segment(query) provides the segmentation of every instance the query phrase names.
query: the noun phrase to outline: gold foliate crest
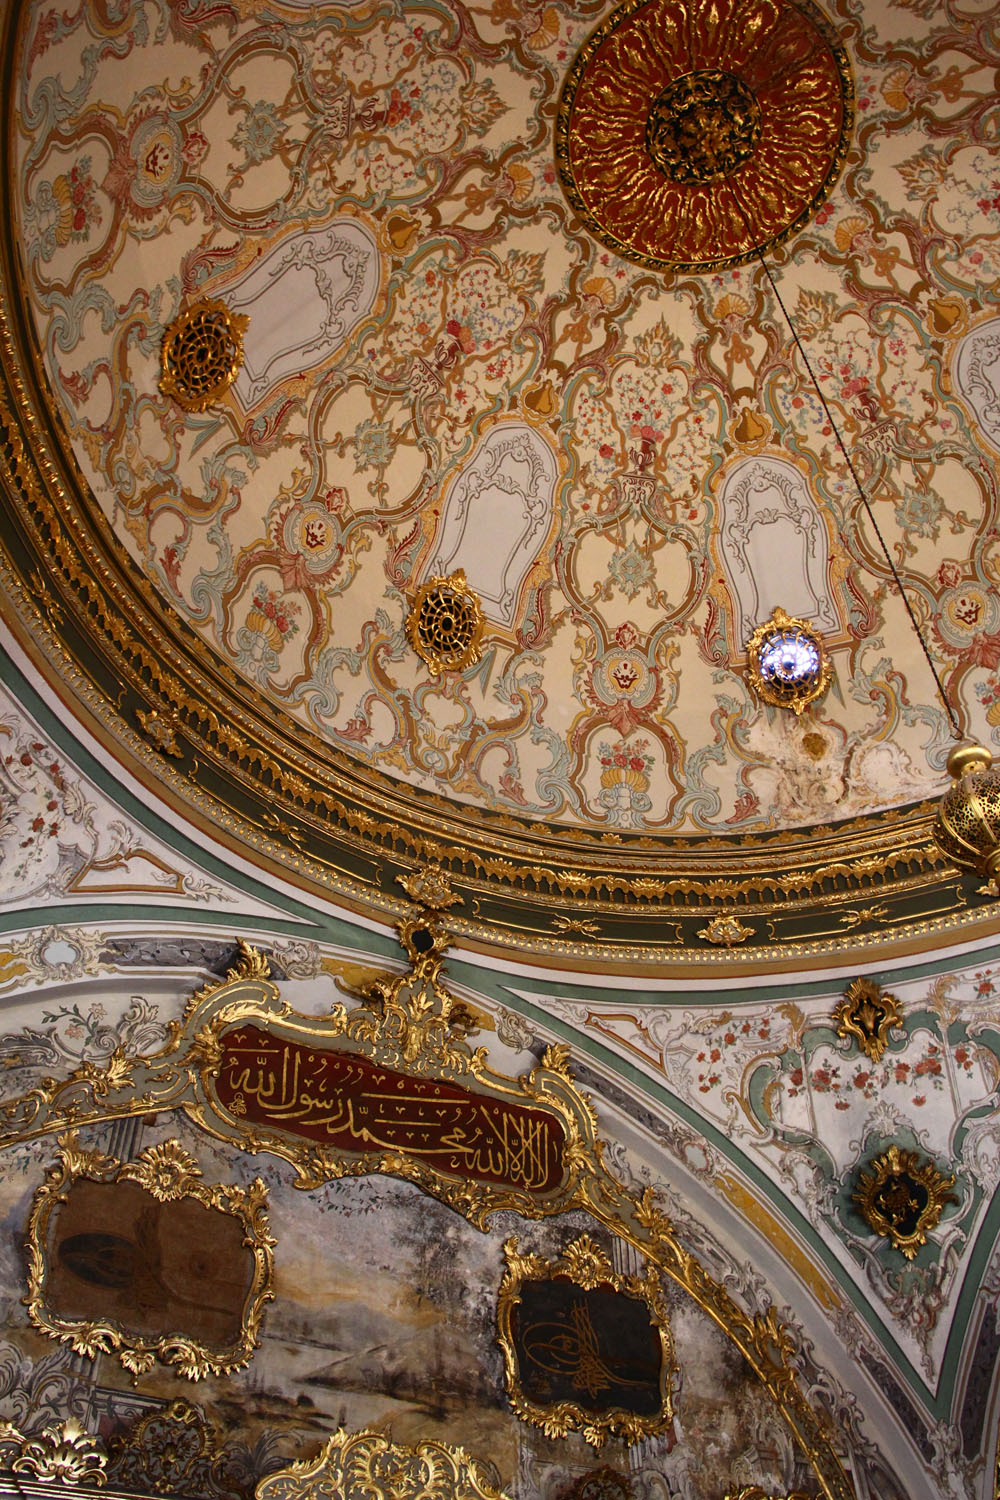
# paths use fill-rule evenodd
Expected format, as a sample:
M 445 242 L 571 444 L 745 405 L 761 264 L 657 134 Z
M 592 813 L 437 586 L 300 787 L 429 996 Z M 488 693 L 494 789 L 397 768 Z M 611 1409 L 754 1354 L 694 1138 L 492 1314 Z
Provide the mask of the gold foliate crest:
M 734 912 L 713 916 L 706 927 L 698 930 L 698 936 L 711 944 L 728 948 L 743 942 L 755 932 L 753 927 L 745 925 Z
M 262 1479 L 255 1489 L 256 1500 L 314 1500 L 318 1496 L 365 1496 L 367 1500 L 426 1500 L 430 1496 L 446 1497 L 450 1500 L 507 1500 L 489 1480 L 486 1468 L 460 1447 L 425 1440 L 411 1447 L 393 1443 L 387 1435 L 370 1429 L 350 1433 L 340 1430 L 328 1441 L 316 1459 L 296 1462 Z
M 861 1175 L 852 1199 L 866 1222 L 875 1233 L 884 1237 L 908 1259 L 913 1259 L 919 1247 L 926 1243 L 927 1234 L 936 1227 L 946 1204 L 959 1202 L 949 1190 L 955 1185 L 955 1177 L 942 1174 L 931 1159 L 892 1144 L 886 1152 L 875 1158 Z
M 64 1421 L 48 1425 L 40 1435 L 25 1435 L 11 1425 L 0 1425 L 0 1469 L 27 1476 L 44 1484 L 103 1487 L 107 1482 L 107 1457 L 100 1439 L 88 1433 L 74 1416 Z
M 862 1052 L 873 1062 L 879 1062 L 888 1044 L 888 1033 L 895 1026 L 901 1026 L 903 1018 L 898 1000 L 893 994 L 883 991 L 880 985 L 867 978 L 861 977 L 852 981 L 833 1013 L 833 1019 L 839 1036 L 854 1039 Z
M 407 635 L 414 650 L 436 675 L 446 671 L 462 671 L 480 658 L 480 647 L 485 621 L 479 599 L 467 583 L 462 569 L 447 577 L 433 577 L 416 590 L 406 624 Z
M 463 904 L 462 899 L 452 891 L 448 874 L 437 865 L 428 865 L 407 873 L 397 875 L 395 879 L 414 903 L 430 911 L 443 911 L 457 904 Z

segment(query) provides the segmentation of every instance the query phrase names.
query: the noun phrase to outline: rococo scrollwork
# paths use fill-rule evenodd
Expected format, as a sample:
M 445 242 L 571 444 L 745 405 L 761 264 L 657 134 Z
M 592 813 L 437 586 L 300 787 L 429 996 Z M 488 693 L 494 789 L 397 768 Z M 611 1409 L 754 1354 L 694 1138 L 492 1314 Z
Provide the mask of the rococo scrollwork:
M 612 1434 L 629 1443 L 672 1429 L 673 1342 L 662 1289 L 652 1264 L 639 1277 L 616 1274 L 606 1253 L 585 1233 L 570 1243 L 557 1261 L 518 1253 L 516 1237 L 509 1238 L 504 1245 L 506 1265 L 498 1296 L 498 1340 L 503 1353 L 508 1395 L 516 1415 L 558 1438 L 577 1428 L 597 1448 Z
M 314 1500 L 318 1497 L 365 1496 L 369 1500 L 424 1500 L 431 1496 L 447 1496 L 449 1500 L 507 1500 L 488 1477 L 484 1466 L 462 1448 L 428 1440 L 409 1446 L 395 1443 L 383 1433 L 367 1429 L 351 1433 L 341 1430 L 328 1441 L 317 1458 L 294 1463 L 260 1481 L 255 1492 L 257 1500 Z
M 85 1430 L 74 1416 L 64 1421 L 50 1424 L 39 1434 L 26 1434 L 9 1424 L 0 1424 L 0 1472 L 5 1470 L 47 1484 L 67 1484 L 78 1486 L 103 1487 L 107 1482 L 107 1456 L 100 1441 Z
M 439 915 L 452 900 L 442 871 L 403 877 L 420 903 L 399 926 L 409 963 L 403 973 L 387 971 L 348 991 L 352 999 L 321 1018 L 294 1013 L 265 974 L 266 959 L 248 946 L 225 979 L 201 989 L 159 1053 L 128 1055 L 118 1049 L 103 1067 L 87 1061 L 70 1074 L 0 1104 L 0 1148 L 110 1120 L 177 1111 L 201 1128 L 249 1153 L 267 1152 L 290 1161 L 301 1185 L 310 1187 L 338 1177 L 381 1173 L 412 1181 L 482 1227 L 497 1210 L 512 1209 L 532 1219 L 577 1209 L 637 1249 L 658 1272 L 673 1278 L 728 1335 L 762 1382 L 812 1464 L 828 1500 L 851 1500 L 850 1486 L 822 1424 L 800 1389 L 791 1363 L 794 1346 L 773 1310 L 750 1317 L 681 1243 L 650 1188 L 635 1194 L 607 1169 L 591 1103 L 570 1078 L 568 1049 L 551 1045 L 530 1072 L 514 1079 L 490 1068 L 484 1050 L 468 1044 L 469 1016 L 442 979 L 443 954 L 449 938 Z M 406 1079 L 405 1133 L 400 1130 L 398 1078 Z
M 892 1144 L 887 1151 L 876 1157 L 862 1173 L 852 1198 L 869 1227 L 877 1234 L 885 1238 L 908 1259 L 912 1260 L 940 1219 L 945 1205 L 959 1201 L 950 1190 L 956 1184 L 953 1176 L 943 1174 L 930 1159 Z
M 127 1163 L 79 1146 L 74 1133 L 61 1137 L 59 1157 L 35 1195 L 27 1230 L 28 1290 L 25 1302 L 34 1327 L 91 1359 L 112 1351 L 133 1375 L 149 1370 L 157 1358 L 191 1380 L 230 1372 L 247 1364 L 258 1346 L 264 1305 L 273 1297 L 274 1242 L 268 1227 L 266 1186 L 258 1177 L 247 1187 L 205 1184 L 198 1163 L 174 1140 L 151 1146 Z M 220 1299 L 227 1294 L 231 1304 L 217 1322 L 197 1302 L 172 1291 L 171 1268 L 190 1271 L 193 1238 L 195 1255 L 212 1245 L 198 1284 L 205 1293 L 205 1277 L 215 1275 L 212 1285 Z M 95 1282 L 93 1316 L 79 1315 Z M 168 1217 L 181 1204 L 187 1215 Z
M 852 1038 L 864 1054 L 873 1062 L 879 1062 L 888 1044 L 888 1034 L 893 1027 L 901 1025 L 903 1019 L 898 1000 L 893 994 L 883 991 L 880 985 L 866 977 L 859 977 L 849 985 L 843 998 L 834 1009 L 833 1019 L 839 1036 Z

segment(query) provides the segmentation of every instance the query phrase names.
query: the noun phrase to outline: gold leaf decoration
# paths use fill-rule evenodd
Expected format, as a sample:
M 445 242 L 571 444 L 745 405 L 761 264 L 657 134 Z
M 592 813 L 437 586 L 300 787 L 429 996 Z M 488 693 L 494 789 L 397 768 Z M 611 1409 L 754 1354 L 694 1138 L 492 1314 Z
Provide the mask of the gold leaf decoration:
M 294 1463 L 259 1481 L 255 1492 L 256 1500 L 314 1500 L 318 1497 L 363 1497 L 367 1500 L 428 1500 L 431 1496 L 457 1500 L 507 1500 L 501 1491 L 490 1482 L 484 1465 L 471 1457 L 463 1448 L 425 1440 L 411 1447 L 394 1443 L 386 1434 L 369 1429 L 349 1433 L 341 1429 L 328 1441 L 317 1458 Z
M 853 980 L 833 1012 L 834 1023 L 839 1036 L 853 1038 L 863 1053 L 873 1062 L 879 1062 L 888 1044 L 888 1033 L 893 1027 L 902 1025 L 902 1013 L 896 996 L 882 990 L 878 984 L 867 978 L 861 977 Z
M 949 1190 L 955 1185 L 955 1178 L 942 1173 L 931 1160 L 917 1152 L 903 1149 L 894 1144 L 884 1153 L 875 1158 L 861 1175 L 852 1197 L 869 1227 L 877 1234 L 884 1237 L 908 1259 L 912 1260 L 940 1219 L 945 1205 L 959 1202 Z

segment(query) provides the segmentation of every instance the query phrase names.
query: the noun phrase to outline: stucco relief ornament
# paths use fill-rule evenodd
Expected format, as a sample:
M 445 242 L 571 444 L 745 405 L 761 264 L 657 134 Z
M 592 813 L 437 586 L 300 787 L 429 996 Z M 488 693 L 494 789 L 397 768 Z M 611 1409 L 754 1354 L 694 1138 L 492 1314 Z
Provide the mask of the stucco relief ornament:
M 160 388 L 163 394 L 174 398 L 184 410 L 198 413 L 218 401 L 236 378 L 243 358 L 243 337 L 249 321 L 246 315 L 233 313 L 218 299 L 205 298 L 179 314 L 167 328 L 162 342 Z
M 753 934 L 754 928 L 745 925 L 737 915 L 729 913 L 714 916 L 705 928 L 699 930 L 697 936 L 714 945 L 729 948 L 744 941 Z
M 802 619 L 788 616 L 781 606 L 776 606 L 770 619 L 757 627 L 747 643 L 749 677 L 751 686 L 759 698 L 773 706 L 791 708 L 797 717 L 825 692 L 833 672 L 820 636 Z
M 809 221 L 833 188 L 849 148 L 854 116 L 854 88 L 847 56 L 831 23 L 809 0 L 625 0 L 587 39 L 574 60 L 561 94 L 556 129 L 556 160 L 566 195 L 590 232 L 620 255 L 653 269 L 710 270 L 740 264 L 783 241 Z
M 864 977 L 854 980 L 847 989 L 843 998 L 834 1009 L 833 1019 L 839 1036 L 853 1038 L 863 1053 L 873 1062 L 879 1062 L 888 1044 L 888 1033 L 895 1026 L 901 1026 L 903 1018 L 898 1001 L 894 995 L 883 991 L 880 985 Z
M 950 1190 L 955 1184 L 954 1176 L 944 1176 L 930 1159 L 918 1153 L 893 1146 L 874 1159 L 867 1170 L 862 1172 L 852 1199 L 871 1230 L 885 1238 L 908 1259 L 912 1260 L 930 1232 L 939 1222 L 945 1205 L 959 1202 Z
M 293 1463 L 260 1481 L 255 1490 L 256 1500 L 314 1500 L 318 1497 L 363 1497 L 367 1500 L 424 1500 L 435 1495 L 453 1500 L 507 1500 L 490 1481 L 486 1466 L 471 1457 L 463 1448 L 426 1440 L 411 1446 L 393 1443 L 385 1434 L 369 1429 L 349 1433 L 341 1429 L 328 1441 L 317 1458 Z
M 44 1484 L 101 1487 L 107 1484 L 107 1457 L 100 1439 L 88 1433 L 74 1417 L 49 1425 L 41 1434 L 26 1435 L 7 1423 L 0 1426 L 0 1472 L 7 1470 Z
M 405 874 L 397 875 L 396 880 L 415 904 L 431 911 L 443 911 L 457 904 L 463 904 L 462 899 L 453 892 L 447 873 L 437 865 L 429 865 Z

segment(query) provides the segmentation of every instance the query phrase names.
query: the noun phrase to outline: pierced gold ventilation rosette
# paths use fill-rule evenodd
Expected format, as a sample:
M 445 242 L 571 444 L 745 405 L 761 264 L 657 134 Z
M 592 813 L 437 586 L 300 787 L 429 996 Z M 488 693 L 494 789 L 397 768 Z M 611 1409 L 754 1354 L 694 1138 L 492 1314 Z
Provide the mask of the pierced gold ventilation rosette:
M 414 650 L 433 672 L 460 671 L 477 661 L 480 655 L 479 646 L 485 622 L 479 599 L 466 583 L 464 571 L 459 570 L 447 577 L 433 577 L 417 590 L 406 624 L 407 635 Z
M 162 344 L 160 389 L 164 394 L 173 397 L 184 410 L 195 412 L 205 410 L 222 396 L 236 377 L 243 359 L 243 337 L 249 322 L 247 315 L 233 313 L 220 300 L 207 298 L 202 300 L 183 312 L 167 327 Z

